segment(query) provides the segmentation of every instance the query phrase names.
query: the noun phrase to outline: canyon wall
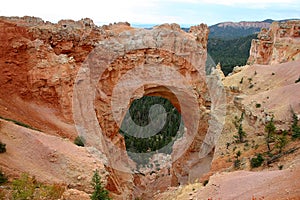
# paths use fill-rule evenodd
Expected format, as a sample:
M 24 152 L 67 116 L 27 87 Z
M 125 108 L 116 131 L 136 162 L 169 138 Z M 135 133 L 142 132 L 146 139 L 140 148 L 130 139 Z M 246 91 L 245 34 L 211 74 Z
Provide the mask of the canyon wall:
M 294 20 L 296 21 L 278 22 L 273 22 L 269 29 L 264 29 L 258 34 L 257 39 L 252 40 L 250 52 L 250 56 L 247 62 L 249 64 L 261 64 L 265 65 L 276 64 L 292 61 L 300 59 L 300 20 Z

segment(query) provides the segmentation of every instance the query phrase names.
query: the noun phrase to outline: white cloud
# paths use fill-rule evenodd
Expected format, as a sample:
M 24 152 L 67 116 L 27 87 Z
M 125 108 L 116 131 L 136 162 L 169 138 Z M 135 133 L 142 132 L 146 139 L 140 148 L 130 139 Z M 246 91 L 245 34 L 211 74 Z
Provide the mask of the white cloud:
M 249 0 L 245 1 L 241 0 L 160 0 L 110 0 L 103 1 L 97 0 L 86 0 L 82 1 L 66 0 L 47 0 L 43 1 L 39 0 L 9 0 L 1 2 L 0 15 L 7 16 L 22 16 L 27 15 L 40 17 L 46 20 L 55 22 L 61 19 L 71 19 L 78 20 L 84 17 L 92 18 L 96 22 L 101 22 L 105 23 L 123 21 L 145 23 L 161 23 L 170 22 L 185 23 L 206 22 L 218 20 L 238 20 L 244 17 L 248 17 L 245 12 L 245 16 L 241 16 L 240 12 L 237 17 L 233 12 L 227 13 L 222 11 L 222 6 L 241 10 L 249 8 L 267 8 L 275 13 L 279 10 L 284 8 L 286 13 L 293 17 L 299 17 L 300 14 L 290 14 L 300 12 L 300 0 Z M 260 11 L 253 9 L 257 16 L 262 16 Z M 207 9 L 208 6 L 211 10 Z
M 275 5 L 299 5 L 300 3 L 300 1 L 296 0 L 249 0 L 245 1 L 239 0 L 218 0 L 214 1 L 208 0 L 199 0 L 198 3 L 202 2 L 203 3 L 210 4 L 214 4 L 230 6 L 241 6 L 256 7 L 260 8 L 263 7 L 267 7 Z

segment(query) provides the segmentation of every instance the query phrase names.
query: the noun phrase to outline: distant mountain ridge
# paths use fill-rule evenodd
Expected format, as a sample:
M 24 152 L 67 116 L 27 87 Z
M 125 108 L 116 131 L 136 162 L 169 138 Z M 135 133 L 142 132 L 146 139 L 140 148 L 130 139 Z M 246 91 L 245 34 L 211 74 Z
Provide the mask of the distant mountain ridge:
M 213 26 L 210 27 L 213 28 L 214 28 L 214 26 L 226 28 L 228 27 L 245 28 L 269 28 L 272 22 L 264 22 L 266 21 L 258 22 L 252 22 L 242 21 L 240 22 L 225 22 L 219 23 Z
M 210 26 L 209 25 L 210 31 L 209 38 L 218 38 L 228 40 L 235 39 L 241 37 L 245 37 L 249 35 L 256 34 L 263 28 L 269 28 L 270 26 L 274 21 L 283 22 L 290 20 L 297 20 L 295 19 L 291 19 L 277 20 L 267 19 L 263 21 L 250 21 L 230 22 L 223 22 Z

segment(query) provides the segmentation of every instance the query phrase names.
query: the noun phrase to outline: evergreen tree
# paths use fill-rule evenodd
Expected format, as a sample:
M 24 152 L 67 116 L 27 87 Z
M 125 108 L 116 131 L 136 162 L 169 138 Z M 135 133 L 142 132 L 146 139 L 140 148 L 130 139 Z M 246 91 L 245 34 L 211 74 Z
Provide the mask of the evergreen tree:
M 271 150 L 270 143 L 274 141 L 274 135 L 276 131 L 276 128 L 273 121 L 273 115 L 271 119 L 266 125 L 265 128 L 265 132 L 267 133 L 266 140 L 268 151 L 270 154 Z
M 94 173 L 92 180 L 92 185 L 94 189 L 94 192 L 92 193 L 91 200 L 111 200 L 111 199 L 108 195 L 108 191 L 102 186 L 101 182 L 101 178 L 98 172 L 98 170 L 97 169 Z
M 292 116 L 293 120 L 291 128 L 292 130 L 292 138 L 300 138 L 300 126 L 298 126 L 298 118 L 296 114 L 293 110 L 292 108 Z
M 244 118 L 244 113 L 242 113 L 240 118 L 238 119 L 236 115 L 235 119 L 234 124 L 236 128 L 238 131 L 238 135 L 233 136 L 237 139 L 237 142 L 241 143 L 245 142 L 246 133 L 243 129 L 242 124 L 242 122 Z

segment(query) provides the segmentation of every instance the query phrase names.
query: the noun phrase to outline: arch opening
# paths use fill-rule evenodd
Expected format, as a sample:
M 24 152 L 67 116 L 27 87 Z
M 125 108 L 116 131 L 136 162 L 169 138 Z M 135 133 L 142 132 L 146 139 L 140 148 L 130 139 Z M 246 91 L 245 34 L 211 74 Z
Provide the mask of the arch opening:
M 126 114 L 123 119 L 119 132 L 124 137 L 126 149 L 129 156 L 138 166 L 142 166 L 150 168 L 153 168 L 153 164 L 149 161 L 153 155 L 161 153 L 169 155 L 172 153 L 172 148 L 175 141 L 183 135 L 184 131 L 184 124 L 180 113 L 176 107 L 171 102 L 168 98 L 165 98 L 153 91 L 140 98 L 133 100 Z

